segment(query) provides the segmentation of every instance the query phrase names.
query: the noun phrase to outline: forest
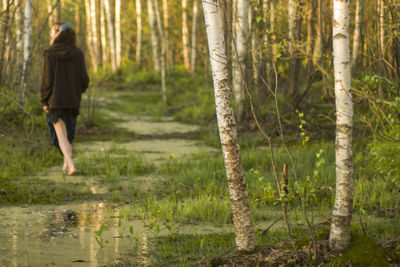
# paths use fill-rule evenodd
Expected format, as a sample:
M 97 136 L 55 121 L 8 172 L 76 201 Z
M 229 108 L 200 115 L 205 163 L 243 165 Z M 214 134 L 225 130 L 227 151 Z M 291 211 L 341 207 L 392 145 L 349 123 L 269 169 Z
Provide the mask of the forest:
M 400 266 L 400 2 L 396 0 L 81 0 L 2 0 L 0 8 L 0 266 L 380 266 Z M 60 151 L 53 144 L 50 116 L 43 103 L 43 85 L 46 81 L 48 54 L 63 30 L 76 33 L 76 46 L 82 51 L 90 82 L 80 101 L 72 149 L 73 170 L 56 128 Z M 55 71 L 64 63 L 56 59 Z

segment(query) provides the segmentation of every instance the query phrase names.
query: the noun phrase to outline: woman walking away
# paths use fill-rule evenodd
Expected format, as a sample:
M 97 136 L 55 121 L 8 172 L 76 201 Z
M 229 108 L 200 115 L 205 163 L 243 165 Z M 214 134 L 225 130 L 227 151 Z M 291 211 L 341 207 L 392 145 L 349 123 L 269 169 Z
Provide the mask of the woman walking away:
M 79 114 L 81 95 L 88 87 L 89 81 L 83 52 L 76 46 L 76 35 L 74 30 L 66 23 L 56 23 L 52 26 L 50 35 L 51 39 L 51 45 L 44 53 L 44 67 L 42 76 L 41 91 L 41 102 L 46 113 L 48 127 L 53 144 L 58 148 L 64 157 L 63 171 L 67 172 L 67 175 L 74 175 L 76 171 L 72 158 L 72 143 L 74 136 L 76 124 L 76 119 Z

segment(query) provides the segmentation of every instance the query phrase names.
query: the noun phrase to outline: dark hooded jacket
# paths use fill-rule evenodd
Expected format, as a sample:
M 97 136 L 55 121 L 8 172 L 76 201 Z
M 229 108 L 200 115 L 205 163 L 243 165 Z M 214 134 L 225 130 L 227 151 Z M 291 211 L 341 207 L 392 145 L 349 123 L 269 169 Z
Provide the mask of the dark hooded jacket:
M 43 106 L 48 106 L 51 108 L 79 108 L 82 93 L 85 92 L 89 84 L 89 78 L 87 73 L 85 61 L 83 52 L 73 44 L 69 44 L 55 43 L 44 52 L 44 67 L 42 77 L 42 81 L 40 90 L 41 94 L 41 102 Z

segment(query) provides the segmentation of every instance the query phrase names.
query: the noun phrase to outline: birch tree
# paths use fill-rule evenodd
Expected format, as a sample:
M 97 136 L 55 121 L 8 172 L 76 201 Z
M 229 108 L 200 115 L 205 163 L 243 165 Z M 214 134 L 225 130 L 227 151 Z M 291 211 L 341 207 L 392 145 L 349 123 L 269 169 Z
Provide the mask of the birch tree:
M 91 9 L 89 0 L 85 0 L 86 21 L 87 40 L 87 44 L 91 62 L 91 65 L 95 74 L 97 71 L 97 60 L 96 55 L 94 51 L 93 40 L 92 22 L 91 17 Z
M 170 49 L 169 40 L 169 17 L 168 2 L 167 0 L 163 0 L 163 25 L 165 30 L 164 33 L 165 41 L 166 57 L 167 65 L 167 69 L 171 69 L 173 65 L 173 56 L 172 49 Z
M 31 51 L 32 29 L 32 0 L 27 0 L 25 1 L 24 24 L 24 41 L 23 62 L 22 75 L 22 79 L 21 86 L 22 84 L 21 97 L 21 101 L 24 102 L 25 100 L 27 88 L 27 81 L 29 70 L 29 63 L 31 55 Z
M 189 35 L 187 19 L 187 0 L 182 0 L 182 35 L 183 53 L 183 57 L 185 70 L 188 71 L 190 70 L 189 48 Z
M 90 6 L 90 10 L 91 28 L 92 34 L 93 50 L 96 61 L 96 66 L 99 58 L 98 45 L 98 35 L 97 31 L 96 14 L 96 2 L 95 0 L 91 0 Z
M 5 64 L 4 64 L 7 59 L 6 52 L 8 44 L 8 32 L 9 28 L 8 26 L 9 22 L 10 4 L 8 0 L 4 0 L 2 3 L 2 16 L 2 20 L 0 20 L 0 34 L 1 38 L 0 43 L 0 85 L 2 85 L 3 81 L 3 75 Z
M 353 201 L 353 164 L 352 141 L 353 115 L 353 107 L 351 89 L 351 79 L 349 37 L 349 0 L 333 0 L 333 57 L 335 88 L 336 110 L 336 192 L 330 233 L 329 242 L 331 249 L 336 252 L 341 252 L 347 249 L 350 243 L 350 232 Z
M 192 27 L 192 35 L 191 46 L 192 44 L 191 53 L 191 65 L 190 69 L 191 73 L 194 73 L 195 71 L 196 60 L 197 52 L 197 30 L 198 10 L 198 0 L 194 0 L 193 4 L 193 8 Z
M 235 19 L 236 23 L 235 24 L 235 48 L 233 52 L 234 55 L 232 75 L 233 80 L 232 82 L 235 101 L 238 107 L 237 110 L 237 117 L 239 121 L 243 120 L 245 113 L 244 107 L 245 103 L 245 94 L 244 87 L 246 68 L 246 59 L 248 50 L 249 32 L 248 18 L 249 0 L 237 0 L 237 15 Z
M 298 47 L 298 41 L 300 38 L 300 26 L 301 28 L 299 17 L 299 2 L 294 0 L 289 0 L 289 13 L 288 17 L 289 21 L 288 22 L 289 28 L 288 30 L 289 34 L 288 39 L 289 37 L 289 72 L 288 76 L 289 80 L 288 85 L 287 95 L 291 97 L 296 96 L 298 87 L 299 67 L 300 63 L 298 57 L 298 51 L 297 45 Z
M 120 25 L 121 15 L 121 0 L 116 0 L 115 3 L 115 29 L 116 49 L 116 65 L 118 69 L 121 67 L 121 29 Z
M 165 40 L 163 30 L 162 28 L 160 14 L 158 4 L 158 0 L 154 0 L 154 3 L 156 15 L 158 29 L 161 39 L 161 73 L 162 91 L 163 99 L 164 103 L 167 103 L 166 84 L 166 77 L 165 54 Z
M 107 64 L 107 50 L 106 31 L 106 27 L 104 7 L 104 0 L 100 0 L 100 25 L 101 45 L 102 63 L 103 65 Z
M 136 65 L 139 67 L 141 63 L 141 46 L 142 40 L 141 36 L 142 32 L 142 27 L 141 8 L 141 0 L 136 0 L 136 21 L 137 27 L 136 46 L 135 56 L 136 58 Z
M 202 0 L 205 19 L 212 72 L 215 96 L 217 118 L 220 137 L 224 159 L 230 196 L 233 219 L 235 229 L 237 249 L 245 251 L 250 251 L 254 249 L 256 245 L 256 238 L 253 223 L 251 218 L 248 194 L 247 194 L 239 146 L 237 139 L 237 131 L 231 103 L 231 90 L 228 79 L 228 62 L 225 49 L 223 25 L 222 26 L 221 16 L 217 0 Z
M 156 33 L 156 31 L 154 23 L 155 18 L 153 5 L 152 0 L 147 0 L 148 8 L 149 21 L 150 29 L 151 40 L 152 50 L 152 54 L 154 70 L 159 71 L 160 69 L 160 64 L 158 52 L 158 41 Z
M 111 15 L 110 4 L 109 0 L 104 0 L 105 8 L 105 13 L 107 22 L 109 38 L 110 53 L 111 65 L 112 71 L 114 74 L 117 70 L 116 59 L 115 39 L 113 23 L 112 17 Z
M 353 71 L 355 67 L 357 62 L 357 61 L 361 39 L 361 27 L 362 19 L 361 21 L 362 14 L 362 10 L 363 0 L 357 0 L 356 6 L 355 19 L 355 27 L 353 39 L 353 45 L 352 56 L 351 67 Z

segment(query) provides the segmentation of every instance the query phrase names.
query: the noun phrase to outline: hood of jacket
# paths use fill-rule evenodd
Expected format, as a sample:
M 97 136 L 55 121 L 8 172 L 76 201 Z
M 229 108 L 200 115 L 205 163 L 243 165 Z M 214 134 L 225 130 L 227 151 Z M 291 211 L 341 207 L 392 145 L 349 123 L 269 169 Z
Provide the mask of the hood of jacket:
M 56 43 L 52 45 L 47 49 L 46 48 L 45 52 L 48 52 L 55 56 L 58 59 L 63 61 L 67 61 L 74 57 L 77 53 L 77 50 L 75 45 L 73 44 L 66 44 Z

